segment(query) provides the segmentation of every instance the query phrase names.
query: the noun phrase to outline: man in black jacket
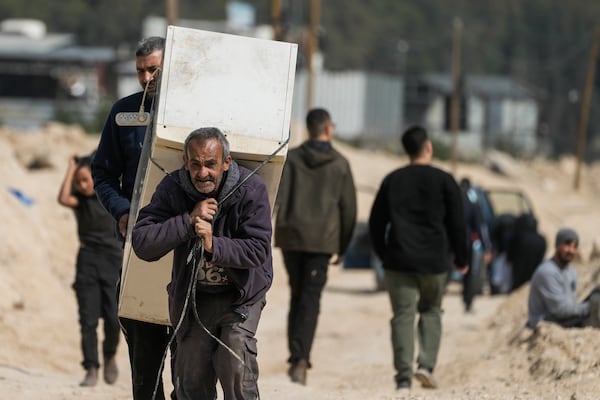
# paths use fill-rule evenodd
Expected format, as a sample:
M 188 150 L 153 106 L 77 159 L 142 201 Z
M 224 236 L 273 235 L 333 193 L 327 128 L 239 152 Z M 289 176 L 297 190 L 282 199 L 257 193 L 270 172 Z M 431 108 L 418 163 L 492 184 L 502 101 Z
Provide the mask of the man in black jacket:
M 462 198 L 459 187 L 451 175 L 430 165 L 433 154 L 432 144 L 423 128 L 416 126 L 408 129 L 402 136 L 402 144 L 410 159 L 410 165 L 393 171 L 383 181 L 373 204 L 369 221 L 371 239 L 376 252 L 383 262 L 385 273 L 384 282 L 390 298 L 393 312 L 391 323 L 397 389 L 410 389 L 413 373 L 414 335 L 414 322 L 417 311 L 419 315 L 418 326 L 419 343 L 418 368 L 414 375 L 425 388 L 437 388 L 432 372 L 436 364 L 441 338 L 441 306 L 447 274 L 451 263 L 451 252 L 454 257 L 454 267 L 464 274 L 467 270 L 467 248 Z
M 118 115 L 137 114 L 141 107 L 150 112 L 158 87 L 157 75 L 162 65 L 165 42 L 163 37 L 150 37 L 140 41 L 136 50 L 136 70 L 139 83 L 144 90 L 120 99 L 113 105 L 103 128 L 98 149 L 93 159 L 91 167 L 97 196 L 104 207 L 115 219 L 117 226 L 117 234 L 123 242 L 125 240 L 134 185 L 147 127 L 138 125 L 122 124 Z M 169 341 L 169 330 L 167 326 L 126 318 L 120 318 L 122 328 L 128 345 L 134 400 L 146 400 L 152 397 L 156 380 L 160 381 L 155 399 L 164 400 L 162 376 L 159 374 L 163 353 Z
M 335 254 L 332 264 L 339 264 L 351 240 L 356 218 L 356 193 L 349 162 L 331 146 L 334 130 L 334 125 L 328 112 L 323 109 L 313 109 L 307 114 L 306 121 L 309 137 L 300 147 L 290 150 L 282 175 L 281 183 L 278 193 L 275 245 L 282 249 L 291 291 L 291 299 L 288 317 L 289 376 L 294 383 L 306 384 L 306 373 L 310 365 L 310 353 L 316 329 L 322 291 L 326 283 L 328 266 L 331 256 Z

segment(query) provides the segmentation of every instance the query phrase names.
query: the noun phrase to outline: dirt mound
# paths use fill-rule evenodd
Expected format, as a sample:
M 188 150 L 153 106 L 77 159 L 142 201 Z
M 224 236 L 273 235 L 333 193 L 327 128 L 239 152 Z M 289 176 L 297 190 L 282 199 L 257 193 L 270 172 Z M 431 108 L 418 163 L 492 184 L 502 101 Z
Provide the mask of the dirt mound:
M 13 132 L 0 129 L 0 179 L 2 186 L 0 193 L 0 215 L 2 230 L 0 245 L 0 319 L 0 340 L 9 351 L 1 351 L 0 362 L 23 366 L 50 367 L 66 371 L 64 359 L 73 351 L 61 345 L 66 337 L 73 338 L 77 344 L 78 329 L 74 296 L 70 287 L 74 274 L 75 253 L 78 246 L 75 221 L 72 211 L 59 206 L 56 199 L 63 174 L 66 170 L 68 156 L 73 153 L 88 152 L 94 148 L 97 138 L 87 136 L 77 127 L 72 128 L 60 125 L 51 125 L 42 132 Z
M 497 362 L 501 360 L 509 364 L 507 380 L 514 383 L 539 387 L 540 393 L 548 393 L 543 388 L 556 386 L 569 398 L 596 398 L 595 394 L 598 389 L 597 377 L 600 372 L 600 338 L 598 329 L 591 328 L 577 329 L 564 329 L 554 324 L 541 322 L 535 331 L 525 327 L 527 316 L 527 301 L 529 290 L 529 283 L 513 293 L 508 295 L 489 322 L 488 328 L 493 338 L 490 343 L 489 351 L 494 354 Z M 599 284 L 600 263 L 596 261 L 588 264 L 576 264 L 579 275 L 579 292 L 583 295 Z

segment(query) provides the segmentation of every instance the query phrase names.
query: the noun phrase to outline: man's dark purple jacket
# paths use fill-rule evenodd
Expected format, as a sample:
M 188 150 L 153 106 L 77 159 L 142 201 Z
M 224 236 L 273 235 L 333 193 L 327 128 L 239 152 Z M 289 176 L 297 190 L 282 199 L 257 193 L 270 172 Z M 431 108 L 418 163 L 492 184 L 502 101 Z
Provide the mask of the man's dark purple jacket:
M 258 175 L 252 176 L 221 204 L 221 200 L 251 172 L 232 161 L 230 168 L 226 173 L 217 197 L 220 204 L 218 212 L 213 224 L 213 250 L 210 261 L 224 268 L 229 280 L 237 289 L 239 296 L 234 303 L 234 310 L 244 319 L 249 307 L 264 297 L 271 285 L 273 276 L 271 245 L 272 228 L 271 223 L 271 211 L 266 186 Z M 167 286 L 169 297 L 169 311 L 172 324 L 176 324 L 179 320 L 183 308 L 192 269 L 191 265 L 186 266 L 188 255 L 197 237 L 190 219 L 189 214 L 197 203 L 207 197 L 195 189 L 186 170 L 182 169 L 166 176 L 158 185 L 149 204 L 140 210 L 132 235 L 132 245 L 137 257 L 147 261 L 156 261 L 174 249 L 174 254 L 171 281 Z M 180 330 L 181 334 L 186 332 L 185 321 Z

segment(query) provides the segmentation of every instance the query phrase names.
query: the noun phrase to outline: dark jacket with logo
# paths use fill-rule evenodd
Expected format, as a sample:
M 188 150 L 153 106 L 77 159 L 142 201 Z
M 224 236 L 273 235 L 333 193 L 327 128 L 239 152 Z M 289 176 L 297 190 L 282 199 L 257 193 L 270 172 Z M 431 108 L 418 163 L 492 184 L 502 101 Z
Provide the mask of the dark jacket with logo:
M 138 92 L 117 101 L 113 106 L 104 125 L 98 148 L 92 160 L 91 169 L 93 175 L 95 190 L 99 199 L 103 206 L 113 217 L 117 221 L 124 214 L 129 212 L 133 189 L 146 131 L 147 126 L 119 126 L 115 121 L 116 114 L 120 112 L 138 112 L 142 101 L 143 92 Z M 144 106 L 146 111 L 150 110 L 152 100 L 148 96 Z
M 306 141 L 299 147 L 289 151 L 278 192 L 275 238 L 275 245 L 285 250 L 331 254 L 335 253 L 344 254 L 351 240 L 356 218 L 356 193 L 350 166 L 346 159 L 327 142 Z
M 213 224 L 213 250 L 211 262 L 223 267 L 229 281 L 235 288 L 239 295 L 234 302 L 234 311 L 245 318 L 249 307 L 264 297 L 272 282 L 273 274 L 271 248 L 271 211 L 266 186 L 258 175 L 252 176 L 221 204 L 221 200 L 251 172 L 232 161 L 217 198 L 220 203 L 218 213 Z M 174 249 L 171 281 L 168 286 L 170 319 L 173 324 L 177 323 L 183 309 L 192 268 L 187 262 L 187 257 L 197 238 L 189 214 L 197 203 L 207 197 L 193 188 L 187 170 L 182 169 L 165 177 L 158 185 L 149 204 L 141 209 L 132 234 L 132 246 L 138 257 L 147 261 L 156 261 Z M 185 325 L 182 325 L 181 334 L 186 333 Z

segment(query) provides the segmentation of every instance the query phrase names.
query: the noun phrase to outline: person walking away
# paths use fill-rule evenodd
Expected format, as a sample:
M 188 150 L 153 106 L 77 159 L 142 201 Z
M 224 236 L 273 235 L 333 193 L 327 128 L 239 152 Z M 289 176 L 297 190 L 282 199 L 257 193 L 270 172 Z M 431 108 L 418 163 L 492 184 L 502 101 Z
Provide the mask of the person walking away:
M 164 37 L 150 37 L 140 41 L 135 52 L 137 77 L 140 84 L 144 90 L 118 100 L 112 107 L 103 128 L 97 152 L 92 162 L 92 172 L 96 191 L 100 201 L 113 217 L 117 224 L 117 234 L 124 243 L 126 235 L 133 190 L 147 126 L 126 126 L 117 124 L 117 114 L 124 112 L 139 112 L 141 105 L 146 110 L 151 110 L 158 86 L 157 75 L 161 67 L 165 44 Z M 132 379 L 134 400 L 147 400 L 152 398 L 156 379 L 160 380 L 156 400 L 164 400 L 164 393 L 162 377 L 159 373 L 163 354 L 170 338 L 169 327 L 157 324 L 121 317 L 120 321 L 128 345 Z M 171 352 L 172 358 L 175 352 L 173 347 Z
M 536 268 L 544 259 L 547 247 L 546 240 L 537 230 L 537 221 L 533 215 L 529 214 L 521 214 L 515 221 L 513 230 L 513 234 L 509 242 L 507 250 L 507 259 L 512 269 L 512 283 L 511 291 L 516 290 L 530 280 Z
M 349 162 L 331 146 L 335 128 L 329 112 L 320 108 L 309 110 L 305 119 L 310 138 L 297 148 L 290 150 L 284 167 L 276 204 L 275 246 L 282 250 L 290 288 L 290 305 L 287 325 L 289 357 L 288 374 L 293 382 L 306 385 L 307 370 L 311 367 L 310 355 L 315 335 L 320 307 L 321 295 L 327 279 L 328 266 L 331 260 L 334 265 L 340 264 L 343 256 L 350 243 L 356 220 L 356 192 Z
M 390 298 L 393 314 L 391 325 L 396 388 L 401 391 L 410 389 L 413 376 L 413 368 L 415 318 L 418 312 L 418 333 L 419 351 L 417 359 L 417 369 L 414 376 L 426 388 L 437 388 L 437 383 L 433 374 L 436 363 L 442 335 L 441 305 L 452 254 L 454 267 L 463 274 L 468 270 L 466 231 L 461 193 L 457 183 L 451 175 L 431 165 L 433 154 L 433 147 L 425 129 L 419 126 L 412 126 L 402 134 L 402 144 L 410 160 L 410 164 L 392 172 L 384 178 L 373 203 L 369 219 L 370 235 L 374 250 L 383 262 L 385 286 Z
M 72 286 L 75 291 L 78 305 L 79 320 L 83 358 L 82 366 L 87 371 L 80 386 L 88 387 L 97 385 L 99 364 L 97 330 L 99 319 L 103 319 L 104 338 L 102 348 L 104 366 L 103 371 L 104 382 L 114 384 L 118 377 L 118 369 L 115 357 L 119 341 L 120 331 L 117 313 L 117 287 L 120 275 L 122 252 L 121 246 L 114 234 L 114 224 L 112 218 L 100 204 L 94 190 L 89 156 L 83 157 L 72 156 L 69 160 L 69 165 L 58 195 L 58 203 L 73 210 L 77 221 L 77 228 L 80 245 L 77 257 L 75 279 Z
M 491 258 L 491 243 L 487 226 L 482 215 L 481 210 L 477 201 L 477 194 L 472 190 L 470 179 L 465 177 L 461 179 L 459 186 L 461 190 L 464 208 L 464 213 L 466 229 L 467 247 L 467 257 L 469 268 L 462 278 L 463 287 L 462 290 L 462 295 L 465 312 L 471 312 L 474 298 L 480 289 L 481 273 L 480 268 L 483 268 L 488 263 Z M 474 268 L 474 257 L 480 257 L 479 268 Z M 478 246 L 480 254 L 475 254 L 474 250 L 474 246 Z
M 507 258 L 508 247 L 513 235 L 516 216 L 510 213 L 504 213 L 495 218 L 491 231 L 492 247 L 492 259 L 488 267 L 488 274 L 490 290 L 490 295 L 506 294 L 510 292 L 512 285 L 512 268 Z
M 184 168 L 166 176 L 159 184 L 148 205 L 141 209 L 132 233 L 132 247 L 140 259 L 154 262 L 173 250 L 172 279 L 168 286 L 169 310 L 172 325 L 176 327 L 177 352 L 174 371 L 177 396 L 180 400 L 217 399 L 216 382 L 220 382 L 225 400 L 255 400 L 259 398 L 256 330 L 266 301 L 265 296 L 272 283 L 273 273 L 271 247 L 271 209 L 266 186 L 259 176 L 238 165 L 229 155 L 229 144 L 220 129 L 210 127 L 197 129 L 189 134 L 184 143 Z

